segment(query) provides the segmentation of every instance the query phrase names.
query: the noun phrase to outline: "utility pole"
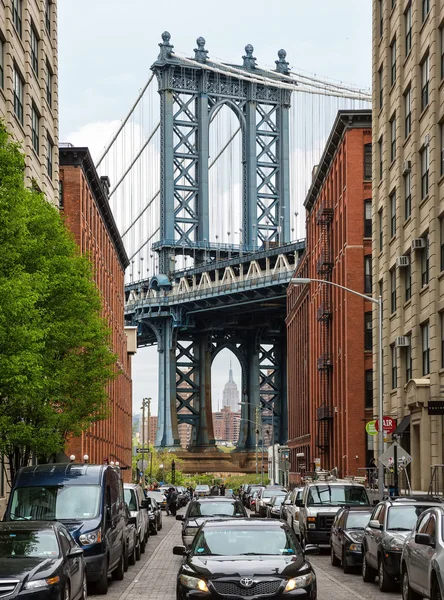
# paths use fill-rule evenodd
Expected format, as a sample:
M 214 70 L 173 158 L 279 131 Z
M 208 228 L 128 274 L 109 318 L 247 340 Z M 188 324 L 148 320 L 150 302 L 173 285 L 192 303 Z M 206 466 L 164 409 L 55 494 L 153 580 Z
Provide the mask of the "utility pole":
M 145 449 L 145 407 L 148 406 L 148 414 L 150 417 L 150 404 L 151 398 L 144 398 L 142 401 L 142 450 Z M 145 474 L 145 469 L 142 468 L 142 484 L 145 484 L 144 476 Z M 144 465 L 145 453 L 142 452 L 141 464 Z M 149 424 L 148 426 L 148 440 L 149 438 Z

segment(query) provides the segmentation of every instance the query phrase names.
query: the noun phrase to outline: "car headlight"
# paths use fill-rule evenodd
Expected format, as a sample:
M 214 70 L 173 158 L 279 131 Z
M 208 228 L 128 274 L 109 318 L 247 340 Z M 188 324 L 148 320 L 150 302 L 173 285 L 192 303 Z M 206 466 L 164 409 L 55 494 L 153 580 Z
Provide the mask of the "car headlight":
M 179 580 L 181 584 L 190 589 L 194 589 L 198 590 L 202 592 L 209 592 L 206 582 L 202 579 L 182 574 L 179 575 Z
M 359 543 L 351 543 L 348 548 L 352 551 L 361 551 L 362 549 L 362 545 Z
M 199 528 L 191 527 L 186 527 L 184 531 L 184 535 L 189 536 L 194 536 L 196 533 L 198 529 Z
M 402 538 L 392 538 L 388 540 L 387 540 L 385 545 L 386 549 L 391 550 L 398 551 L 402 551 L 404 543 L 404 539 Z
M 99 527 L 99 529 L 83 534 L 79 536 L 79 540 L 82 545 L 89 545 L 102 542 L 101 541 L 101 530 Z
M 136 519 L 138 515 L 138 511 L 130 511 L 130 516 L 132 517 L 136 517 Z
M 307 587 L 315 582 L 316 578 L 314 572 L 308 572 L 310 573 L 289 579 L 287 582 L 284 592 L 289 592 L 298 589 Z
M 51 578 L 45 579 L 41 579 L 32 581 L 28 581 L 25 585 L 25 589 L 35 589 L 50 586 L 56 584 L 60 582 L 60 576 L 56 576 Z

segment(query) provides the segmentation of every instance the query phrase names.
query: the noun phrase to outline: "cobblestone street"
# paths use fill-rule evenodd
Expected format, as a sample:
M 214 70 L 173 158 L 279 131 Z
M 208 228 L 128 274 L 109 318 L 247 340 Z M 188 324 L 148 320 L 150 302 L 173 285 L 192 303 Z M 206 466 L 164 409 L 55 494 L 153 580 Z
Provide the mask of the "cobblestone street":
M 182 557 L 172 555 L 172 547 L 181 543 L 181 524 L 172 517 L 167 517 L 163 512 L 163 527 L 157 536 L 151 536 L 141 560 L 128 570 L 123 581 L 111 581 L 108 593 L 107 600 L 138 600 L 143 597 L 152 600 L 175 600 L 176 577 Z M 373 584 L 363 583 L 360 573 L 345 575 L 340 568 L 331 567 L 329 555 L 324 554 L 317 556 L 311 556 L 310 560 L 315 567 L 318 580 L 318 600 L 400 600 L 401 593 L 383 594 L 379 591 L 377 583 Z M 90 595 L 94 600 L 98 600 L 106 597 Z

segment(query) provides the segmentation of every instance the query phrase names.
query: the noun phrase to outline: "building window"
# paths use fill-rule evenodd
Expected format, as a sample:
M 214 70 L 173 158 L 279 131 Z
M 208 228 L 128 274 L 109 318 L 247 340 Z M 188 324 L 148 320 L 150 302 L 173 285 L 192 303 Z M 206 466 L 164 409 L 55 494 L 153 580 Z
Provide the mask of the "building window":
M 31 62 L 32 68 L 35 74 L 38 75 L 38 38 L 37 34 L 33 25 L 31 27 L 31 44 L 30 42 L 31 48 Z
M 421 111 L 423 111 L 427 106 L 429 102 L 429 56 L 427 55 L 424 59 L 421 65 Z
M 378 142 L 379 162 L 379 178 L 380 182 L 382 180 L 383 172 L 383 136 L 381 136 Z
M 373 369 L 369 369 L 365 371 L 365 408 L 373 408 Z
M 424 22 L 430 10 L 430 0 L 422 0 L 422 21 Z
M 428 285 L 429 281 L 429 236 L 430 235 L 426 234 L 425 239 L 425 247 L 421 251 L 421 282 L 422 286 Z
M 441 216 L 439 220 L 440 228 L 440 271 L 444 271 L 444 216 Z
M 396 115 L 393 115 L 393 116 L 390 121 L 390 137 L 391 135 L 390 144 L 390 158 L 392 163 L 395 160 L 396 156 Z
M 20 37 L 22 36 L 22 0 L 12 0 L 12 10 L 13 22 L 16 30 Z
M 50 137 L 48 135 L 47 140 L 47 172 L 50 179 L 52 179 L 53 173 L 53 143 Z
M 443 122 L 441 123 L 440 124 L 440 175 L 444 175 L 444 122 Z
M 411 174 L 409 170 L 404 176 L 404 181 L 405 203 L 405 218 L 406 220 L 410 217 L 411 213 Z
M 16 68 L 14 68 L 14 111 L 20 123 L 23 125 L 23 105 L 24 85 L 23 81 L 21 77 Z
M 40 119 L 38 114 L 33 104 L 32 109 L 32 117 L 31 121 L 32 133 L 32 145 L 35 152 L 39 155 L 39 132 L 40 128 L 39 125 Z
M 396 235 L 396 193 L 394 190 L 390 195 L 389 199 L 390 203 L 390 237 L 392 237 Z
M 428 195 L 429 189 L 429 148 L 427 144 L 420 152 L 421 158 L 421 199 L 424 199 Z
M 391 355 L 391 389 L 396 389 L 397 385 L 397 365 L 396 348 L 394 344 L 393 343 L 390 347 Z
M 372 238 L 372 200 L 365 200 L 364 203 L 364 237 L 368 238 Z
M 383 105 L 383 66 L 381 66 L 378 72 L 379 78 L 379 109 L 382 109 Z
M 364 147 L 364 179 L 369 180 L 371 180 L 372 176 L 372 145 L 371 143 L 369 144 L 365 144 Z
M 373 346 L 372 341 L 372 312 L 366 312 L 364 316 L 364 349 L 367 351 L 371 351 Z
M 405 300 L 406 302 L 410 300 L 411 296 L 412 279 L 411 270 L 411 258 L 409 255 L 409 262 L 408 266 L 404 268 L 404 272 L 405 292 Z
M 411 51 L 412 43 L 412 7 L 410 3 L 405 13 L 405 51 L 407 57 Z
M 364 258 L 364 293 L 368 294 L 372 294 L 372 255 L 366 255 Z
M 443 25 L 440 29 L 440 75 L 441 79 L 444 79 L 444 27 Z
M 59 180 L 59 209 L 64 209 L 64 202 L 63 185 L 63 181 L 61 180 Z
M 0 37 L 0 86 L 3 90 L 4 86 L 4 42 Z
M 405 138 L 406 138 L 410 135 L 411 129 L 411 117 L 412 119 L 411 110 L 411 89 L 409 86 L 409 89 L 405 92 L 404 97 L 405 119 Z
M 396 310 L 396 269 L 394 268 L 390 270 L 390 282 L 391 304 L 391 313 L 394 313 Z
M 379 28 L 380 38 L 382 38 L 383 34 L 384 23 L 383 16 L 383 0 L 379 0 Z
M 382 251 L 383 247 L 383 215 L 382 210 L 381 208 L 378 212 L 378 221 L 379 241 L 379 251 Z
M 429 334 L 429 326 L 428 322 L 421 326 L 422 351 L 422 375 L 428 375 L 430 372 L 430 357 Z
M 406 382 L 410 381 L 411 378 L 412 380 L 412 362 L 411 341 L 411 337 L 409 336 L 410 343 L 406 348 L 405 356 L 406 358 Z
M 52 107 L 52 93 L 53 79 L 53 75 L 49 64 L 47 60 L 46 67 L 46 96 L 47 102 L 50 107 Z
M 391 86 L 393 86 L 396 80 L 396 37 L 392 42 L 390 47 L 391 67 Z
M 51 32 L 51 2 L 50 0 L 46 0 L 45 7 L 45 23 L 46 29 L 49 35 Z
M 444 314 L 442 311 L 440 314 L 440 328 L 441 348 L 441 368 L 444 368 Z

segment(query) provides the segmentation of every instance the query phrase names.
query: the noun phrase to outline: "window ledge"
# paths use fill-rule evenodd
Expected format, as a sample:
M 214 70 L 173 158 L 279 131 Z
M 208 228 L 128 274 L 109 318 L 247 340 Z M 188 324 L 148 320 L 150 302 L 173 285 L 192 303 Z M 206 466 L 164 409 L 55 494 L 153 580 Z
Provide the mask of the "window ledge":
M 443 78 L 440 83 L 438 88 L 439 92 L 444 86 L 444 78 Z
M 25 131 L 24 126 L 20 121 L 15 113 L 16 112 L 13 112 L 15 120 L 15 121 L 20 128 L 24 136 L 26 137 L 26 135 Z
M 389 246 L 393 244 L 393 243 L 396 239 L 396 232 L 391 238 L 389 242 Z
M 438 278 L 439 282 L 440 281 L 444 279 L 444 270 L 443 270 L 439 273 Z
M 444 181 L 444 174 L 442 174 L 439 178 L 437 184 L 438 182 L 439 187 Z
M 421 34 L 427 23 L 429 19 L 431 11 L 431 9 L 430 9 L 421 25 L 419 32 Z
M 397 313 L 395 308 L 395 311 L 390 314 L 389 320 L 391 321 L 396 318 Z
M 429 283 L 428 283 L 421 287 L 421 288 L 419 292 L 420 297 L 421 296 L 425 294 L 429 291 Z
M 438 371 L 439 376 L 440 375 L 444 374 L 444 368 L 440 368 Z
M 393 168 L 396 163 L 396 154 L 395 156 L 391 162 L 389 167 L 389 171 Z
M 420 202 L 418 206 L 419 209 L 421 209 L 427 202 L 429 198 L 429 194 L 427 194 Z
M 412 219 L 411 213 L 410 216 L 404 221 L 403 226 L 405 228 L 409 225 Z
M 412 301 L 411 302 L 411 298 L 405 302 L 403 306 L 404 310 L 410 306 Z
M 405 147 L 409 142 L 411 138 L 412 134 L 412 131 L 410 131 L 409 135 L 406 137 L 403 143 L 403 147 L 405 148 Z
M 412 54 L 412 47 L 411 47 L 408 54 L 406 56 L 404 60 L 403 67 L 405 67 L 406 62 L 407 62 Z M 405 42 L 405 37 L 404 40 Z
M 395 396 L 397 393 L 397 388 L 392 388 L 390 391 L 390 395 L 393 396 Z
M 426 113 L 427 113 L 430 106 L 430 99 L 429 97 L 429 101 L 425 108 L 422 111 L 419 118 L 419 122 L 421 122 L 421 121 Z

